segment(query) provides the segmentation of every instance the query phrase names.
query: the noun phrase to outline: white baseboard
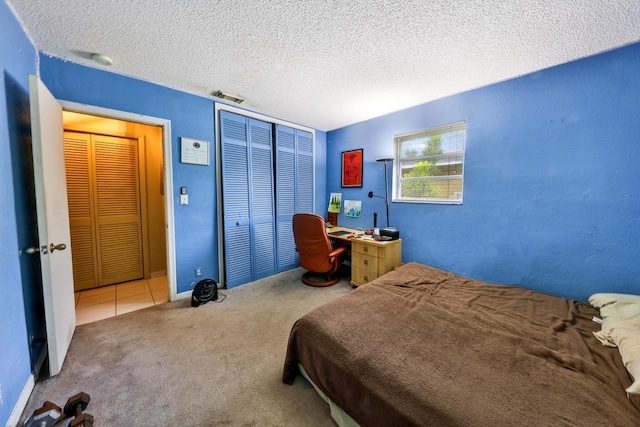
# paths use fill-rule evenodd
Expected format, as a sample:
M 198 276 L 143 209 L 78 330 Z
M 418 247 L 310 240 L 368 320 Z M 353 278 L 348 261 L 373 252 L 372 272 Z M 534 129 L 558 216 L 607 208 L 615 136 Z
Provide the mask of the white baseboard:
M 21 416 L 25 409 L 29 398 L 34 388 L 35 382 L 34 376 L 31 374 L 28 379 L 16 404 L 7 422 L 6 427 L 17 427 Z
M 193 292 L 194 291 L 191 290 L 187 291 L 176 294 L 176 299 L 174 300 L 179 300 L 187 298 L 191 298 Z

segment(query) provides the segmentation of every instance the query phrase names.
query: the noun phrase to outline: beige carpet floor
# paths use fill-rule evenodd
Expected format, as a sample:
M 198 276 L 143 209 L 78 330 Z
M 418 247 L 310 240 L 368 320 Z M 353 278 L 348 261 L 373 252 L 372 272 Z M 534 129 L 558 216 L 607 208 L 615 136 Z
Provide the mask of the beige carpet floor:
M 293 386 L 282 384 L 281 377 L 289 332 L 295 320 L 312 309 L 349 292 L 351 288 L 347 276 L 334 286 L 323 288 L 308 287 L 301 282 L 302 269 L 296 269 L 222 292 L 228 295 L 223 303 L 210 302 L 197 308 L 191 307 L 189 299 L 168 303 L 77 327 L 65 362 L 59 375 L 37 383 L 22 417 L 22 422 L 47 400 L 62 406 L 71 395 L 84 390 L 92 396 L 86 412 L 95 416 L 95 426 L 334 426 L 328 405 L 321 400 L 308 382 L 299 376 Z

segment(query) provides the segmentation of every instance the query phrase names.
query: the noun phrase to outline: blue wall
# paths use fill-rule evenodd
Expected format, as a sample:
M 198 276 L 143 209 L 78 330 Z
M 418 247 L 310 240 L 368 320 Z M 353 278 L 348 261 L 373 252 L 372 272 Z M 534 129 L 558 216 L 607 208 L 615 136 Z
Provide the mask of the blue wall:
M 605 291 L 640 293 L 640 166 L 640 43 L 415 107 L 327 133 L 327 192 L 343 192 L 343 199 L 363 200 L 363 219 L 341 218 L 340 225 L 372 227 L 373 211 L 384 212 L 384 201 L 365 197 L 368 191 L 384 193 L 383 166 L 374 159 L 393 154 L 393 136 L 397 134 L 463 120 L 467 121 L 467 145 L 464 170 L 464 205 L 390 203 L 391 225 L 399 229 L 403 240 L 403 261 L 417 261 L 470 277 L 497 283 L 514 284 L 573 298 L 586 299 L 591 293 Z M 340 151 L 364 147 L 365 166 L 363 189 L 340 189 Z
M 28 94 L 28 74 L 35 74 L 38 55 L 5 2 L 0 2 L 0 26 L 3 30 L 0 46 L 3 83 L 0 87 L 0 134 L 2 138 L 0 148 L 0 187 L 6 203 L 0 204 L 0 227 L 4 244 L 0 247 L 3 277 L 8 289 L 0 301 L 0 319 L 3 323 L 0 345 L 2 349 L 0 375 L 0 424 L 6 422 L 30 374 L 29 340 L 37 342 L 42 329 L 29 330 L 29 322 L 39 325 L 43 313 L 41 298 L 23 298 L 21 282 L 29 283 L 33 290 L 41 289 L 39 265 L 22 266 L 17 252 L 34 237 L 35 221 Z M 180 164 L 179 138 L 183 136 L 215 142 L 214 102 L 209 99 L 189 94 L 147 82 L 80 65 L 45 55 L 40 55 L 39 71 L 41 79 L 57 99 L 167 119 L 171 121 L 171 143 L 173 171 L 176 267 L 178 293 L 190 291 L 195 267 L 201 267 L 203 276 L 219 280 L 217 244 L 217 219 L 215 165 L 215 150 L 211 149 L 210 166 Z M 317 168 L 316 173 L 316 208 L 319 213 L 326 211 L 326 133 L 318 131 L 316 135 Z M 179 189 L 185 185 L 189 192 L 189 205 L 179 205 Z
M 14 191 L 14 170 L 16 166 L 12 160 L 12 152 L 17 151 L 15 145 L 30 140 L 30 131 L 23 126 L 29 115 L 25 108 L 20 93 L 28 93 L 28 74 L 35 74 L 37 53 L 5 2 L 0 2 L 0 26 L 2 33 L 0 40 L 0 196 L 2 201 L 0 207 L 0 270 L 2 277 L 0 304 L 0 391 L 0 425 L 5 425 L 8 420 L 31 373 L 30 354 L 24 304 L 20 264 L 16 206 L 16 195 Z
M 42 54 L 40 60 L 41 79 L 57 99 L 75 102 L 162 118 L 171 120 L 171 139 L 173 166 L 176 256 L 178 292 L 191 291 L 190 284 L 195 280 L 194 269 L 201 266 L 203 276 L 219 280 L 217 242 L 217 215 L 215 165 L 216 161 L 214 144 L 210 152 L 210 167 L 180 163 L 179 138 L 183 136 L 215 142 L 214 107 L 213 100 L 189 94 L 140 80 L 80 65 Z M 319 160 L 315 179 L 321 184 L 316 187 L 317 207 L 321 213 L 326 199 L 325 182 L 325 132 L 316 132 L 316 153 Z M 179 205 L 179 188 L 186 185 L 189 193 L 189 205 Z
M 195 281 L 194 268 L 202 267 L 202 276 L 219 280 L 217 252 L 217 220 L 215 168 L 216 161 L 215 150 L 210 150 L 210 166 L 205 166 L 180 163 L 180 136 L 210 141 L 214 145 L 214 102 L 210 100 L 143 81 L 65 61 L 41 54 L 40 59 L 41 79 L 57 99 L 75 102 L 171 120 L 171 145 L 173 164 L 173 178 L 174 194 L 168 196 L 173 198 L 174 205 L 177 288 L 178 293 L 192 290 L 190 284 Z M 189 195 L 189 205 L 179 205 L 179 189 L 186 185 Z
M 582 300 L 597 291 L 640 293 L 639 277 L 640 157 L 640 114 L 637 109 L 640 89 L 640 43 L 627 47 L 423 105 L 330 132 L 316 132 L 316 213 L 325 214 L 329 192 L 343 192 L 343 199 L 363 200 L 363 219 L 340 218 L 340 225 L 370 228 L 374 211 L 380 213 L 384 224 L 384 205 L 380 199 L 367 199 L 367 191 L 384 192 L 383 166 L 374 159 L 393 154 L 393 135 L 466 119 L 467 123 L 464 205 L 390 203 L 391 224 L 401 231 L 404 261 L 419 261 L 471 277 L 498 283 L 511 283 Z M 25 272 L 17 251 L 31 238 L 26 232 L 33 222 L 33 203 L 30 191 L 14 191 L 31 178 L 29 150 L 22 145 L 31 141 L 27 115 L 28 74 L 36 74 L 37 52 L 4 1 L 0 3 L 0 163 L 0 190 L 4 200 L 0 205 L 0 266 L 4 277 L 0 302 L 0 425 L 5 424 L 30 374 L 30 329 L 38 330 L 31 310 L 38 310 L 23 290 L 23 282 L 38 287 L 36 266 Z M 218 279 L 214 150 L 208 167 L 179 163 L 179 136 L 215 141 L 214 101 L 150 83 L 41 55 L 40 71 L 42 79 L 58 99 L 169 119 L 172 124 L 172 146 L 178 292 L 189 291 L 194 267 L 201 267 L 204 276 Z M 362 189 L 340 189 L 340 151 L 364 147 L 365 169 Z M 190 205 L 179 206 L 179 187 L 189 187 Z

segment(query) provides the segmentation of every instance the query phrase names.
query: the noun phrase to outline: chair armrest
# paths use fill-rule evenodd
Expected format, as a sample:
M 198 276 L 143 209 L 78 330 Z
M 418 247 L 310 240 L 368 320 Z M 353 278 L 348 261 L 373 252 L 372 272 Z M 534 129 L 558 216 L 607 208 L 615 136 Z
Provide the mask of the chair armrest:
M 346 252 L 347 248 L 343 246 L 340 247 L 332 251 L 328 256 L 330 258 L 334 258 Z

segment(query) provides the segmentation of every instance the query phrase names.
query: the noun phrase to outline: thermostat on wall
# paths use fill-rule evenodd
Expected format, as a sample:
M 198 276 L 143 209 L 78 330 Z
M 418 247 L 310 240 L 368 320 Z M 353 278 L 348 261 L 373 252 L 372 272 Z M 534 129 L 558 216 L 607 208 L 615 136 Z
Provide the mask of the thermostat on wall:
M 198 140 L 184 137 L 181 137 L 181 162 L 184 163 L 200 165 L 209 165 L 209 141 Z

